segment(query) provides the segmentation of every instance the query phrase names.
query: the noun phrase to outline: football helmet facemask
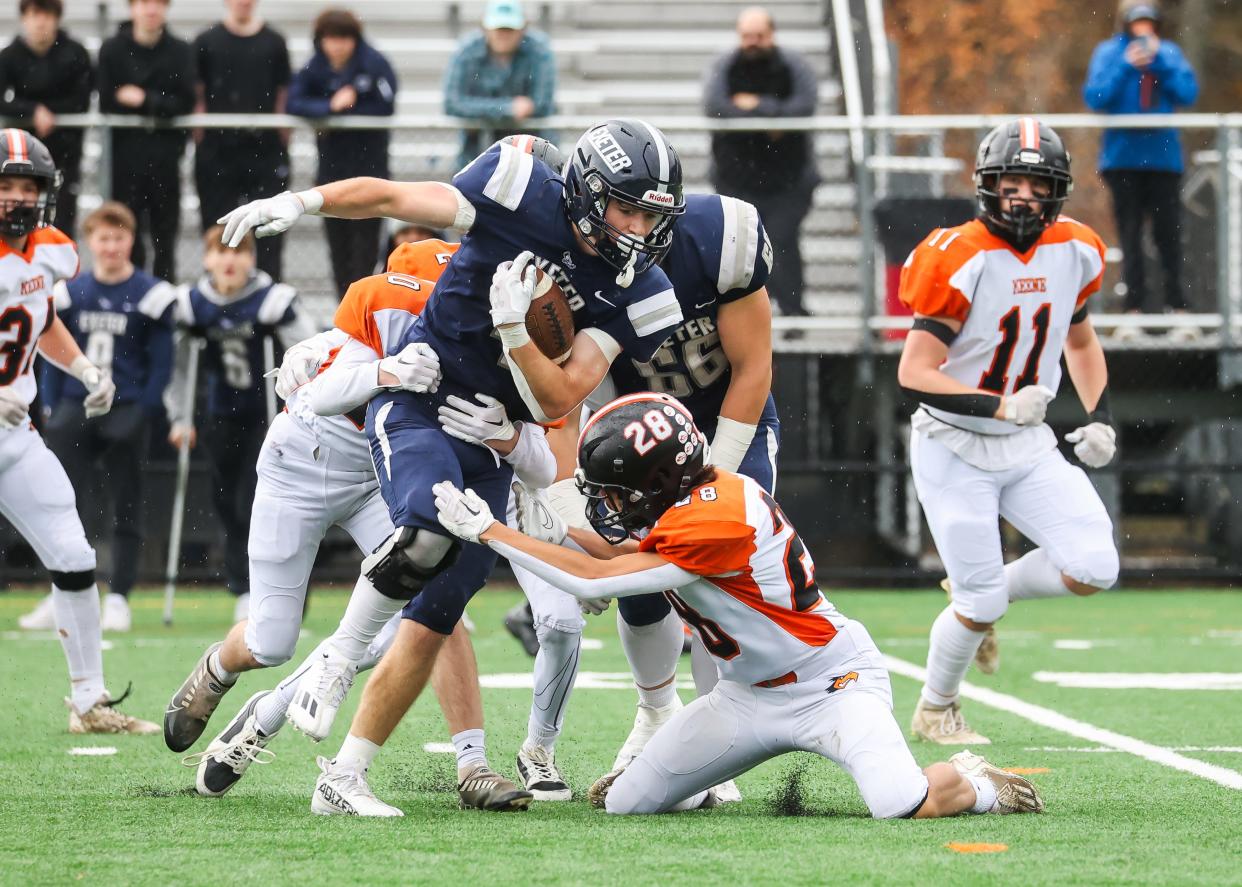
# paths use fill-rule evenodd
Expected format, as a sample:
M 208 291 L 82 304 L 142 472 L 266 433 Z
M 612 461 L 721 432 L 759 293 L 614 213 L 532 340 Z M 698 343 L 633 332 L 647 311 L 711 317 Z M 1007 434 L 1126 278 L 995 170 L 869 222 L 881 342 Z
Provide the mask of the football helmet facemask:
M 976 214 L 992 233 L 1024 252 L 1056 221 L 1073 185 L 1070 169 L 1071 159 L 1060 136 L 1048 126 L 1042 125 L 1034 118 L 1026 117 L 996 127 L 980 142 L 973 175 L 977 199 Z M 1049 196 L 1017 202 L 1009 211 L 1002 211 L 998 182 L 1004 174 L 1027 175 L 1045 180 L 1049 186 Z M 1040 213 L 1032 212 L 1029 205 L 1036 201 L 1041 207 Z
M 35 204 L 17 200 L 3 200 L 3 216 L 0 220 L 0 234 L 11 237 L 23 237 L 37 228 L 51 224 L 61 177 L 50 152 L 42 142 L 24 130 L 9 128 L 0 130 L 0 176 L 20 176 L 33 178 L 39 186 L 39 196 Z
M 644 392 L 619 398 L 602 407 L 588 422 L 579 437 L 577 487 L 587 500 L 586 517 L 598 534 L 614 544 L 652 527 L 661 515 L 706 479 L 708 446 L 705 436 L 698 430 L 689 411 L 676 398 L 663 394 Z
M 675 218 L 685 212 L 681 165 L 678 155 L 662 132 L 645 122 L 636 120 L 610 120 L 587 131 L 578 141 L 564 170 L 564 196 L 570 220 L 606 262 L 618 271 L 617 284 L 627 287 L 635 277 L 661 261 L 671 245 Z M 641 210 L 658 213 L 661 217 L 646 238 L 636 238 L 605 222 L 605 212 L 610 200 L 618 200 Z

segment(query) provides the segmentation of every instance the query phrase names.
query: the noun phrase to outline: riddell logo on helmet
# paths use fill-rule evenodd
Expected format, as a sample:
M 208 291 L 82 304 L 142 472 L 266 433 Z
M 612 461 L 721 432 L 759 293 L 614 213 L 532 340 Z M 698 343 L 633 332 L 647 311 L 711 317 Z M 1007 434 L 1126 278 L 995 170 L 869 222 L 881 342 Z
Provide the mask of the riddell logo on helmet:
M 1027 164 L 1041 164 L 1043 161 L 1043 157 L 1039 152 L 1027 150 L 1023 150 L 1018 153 L 1017 159 L 1020 163 Z
M 1046 293 L 1046 277 L 1035 277 L 1033 278 L 1018 278 L 1013 280 L 1013 294 L 1018 295 L 1034 293 Z
M 633 162 L 616 141 L 606 126 L 600 126 L 590 131 L 587 136 L 588 140 L 600 155 L 611 172 L 615 174 L 631 168 Z
M 644 194 L 642 198 L 644 202 L 652 203 L 663 206 L 673 206 L 676 201 L 674 195 L 670 193 L 653 190 L 647 190 Z

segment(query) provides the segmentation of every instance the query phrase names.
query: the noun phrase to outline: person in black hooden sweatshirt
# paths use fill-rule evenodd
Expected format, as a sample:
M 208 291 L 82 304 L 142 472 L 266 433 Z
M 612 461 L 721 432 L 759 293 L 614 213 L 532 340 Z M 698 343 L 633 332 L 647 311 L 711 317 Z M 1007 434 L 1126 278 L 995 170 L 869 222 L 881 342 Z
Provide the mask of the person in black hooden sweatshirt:
M 98 84 L 101 112 L 167 118 L 191 113 L 195 103 L 195 68 L 190 44 L 171 35 L 165 27 L 169 0 L 130 0 L 131 20 L 121 24 L 116 35 L 103 42 L 98 57 Z M 118 128 L 112 130 L 112 196 L 129 207 L 137 218 L 139 227 L 133 253 L 134 264 L 147 267 L 144 235 L 150 235 L 153 257 L 150 269 L 158 279 L 175 280 L 175 247 L 180 211 L 179 161 L 186 146 L 186 132 L 180 129 Z
M 63 177 L 57 199 L 54 225 L 71 237 L 75 235 L 77 202 L 84 130 L 78 129 L 58 126 L 57 115 L 89 111 L 93 79 L 91 60 L 85 47 L 59 27 L 63 12 L 63 0 L 20 0 L 21 32 L 0 54 L 0 117 L 15 117 L 46 145 Z

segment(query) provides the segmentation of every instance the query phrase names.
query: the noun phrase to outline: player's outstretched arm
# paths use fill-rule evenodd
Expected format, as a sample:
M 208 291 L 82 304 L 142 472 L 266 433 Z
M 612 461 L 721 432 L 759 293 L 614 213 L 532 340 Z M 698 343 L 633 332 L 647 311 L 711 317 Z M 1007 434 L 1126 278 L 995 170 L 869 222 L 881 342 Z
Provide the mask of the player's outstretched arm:
M 732 370 L 729 383 L 721 409 L 716 433 L 711 443 L 711 464 L 736 472 L 752 442 L 771 388 L 772 374 L 771 307 L 765 286 L 748 295 L 720 306 L 717 317 L 717 327 L 722 349 Z
M 450 185 L 436 182 L 396 182 L 367 176 L 329 183 L 296 193 L 287 191 L 273 197 L 253 201 L 232 211 L 219 219 L 225 227 L 221 240 L 236 248 L 251 230 L 258 237 L 272 236 L 288 230 L 305 214 L 351 219 L 390 217 L 435 228 L 448 228 L 465 232 L 473 225 L 474 209 L 459 191 Z

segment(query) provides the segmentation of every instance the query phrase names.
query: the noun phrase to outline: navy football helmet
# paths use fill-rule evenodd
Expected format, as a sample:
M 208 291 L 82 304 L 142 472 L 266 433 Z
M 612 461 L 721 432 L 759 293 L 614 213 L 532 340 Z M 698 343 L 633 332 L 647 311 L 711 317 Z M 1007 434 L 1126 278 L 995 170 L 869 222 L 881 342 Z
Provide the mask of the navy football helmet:
M 0 220 L 0 233 L 12 237 L 21 237 L 40 227 L 51 224 L 61 177 L 50 152 L 42 142 L 24 130 L 9 128 L 0 130 L 0 176 L 23 176 L 35 179 L 39 187 L 39 196 L 35 204 L 12 200 L 4 201 L 4 218 Z
M 609 265 L 618 270 L 617 284 L 628 287 L 634 276 L 648 270 L 662 259 L 671 245 L 675 218 L 685 212 L 681 164 L 677 154 L 662 132 L 647 123 L 636 120 L 610 120 L 587 131 L 578 141 L 563 173 L 565 201 L 570 220 Z M 659 213 L 661 218 L 647 237 L 639 241 L 604 221 L 605 209 L 613 198 L 643 210 Z
M 586 518 L 600 535 L 614 544 L 653 526 L 661 515 L 707 478 L 707 442 L 684 405 L 670 395 L 644 392 L 615 399 L 601 408 L 585 425 L 578 443 L 577 487 L 587 500 Z
M 1046 229 L 1056 221 L 1072 189 L 1071 159 L 1060 136 L 1053 130 L 1030 116 L 996 127 L 983 139 L 978 150 L 974 173 L 977 201 L 976 213 L 992 233 L 1025 252 Z M 1038 200 L 1042 211 L 1032 213 L 1027 202 L 1020 202 L 1008 212 L 1001 211 L 997 182 L 1003 174 L 1024 174 L 1045 179 L 1050 185 L 1050 196 Z

